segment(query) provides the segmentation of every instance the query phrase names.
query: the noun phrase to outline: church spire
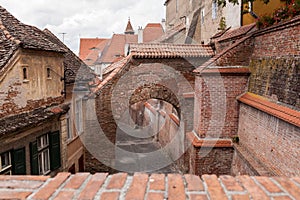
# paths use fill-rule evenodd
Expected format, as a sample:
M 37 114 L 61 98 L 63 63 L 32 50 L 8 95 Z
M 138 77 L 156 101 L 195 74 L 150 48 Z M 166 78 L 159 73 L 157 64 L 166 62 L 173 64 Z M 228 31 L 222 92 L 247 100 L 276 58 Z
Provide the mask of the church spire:
M 130 21 L 130 17 L 129 16 L 128 21 L 125 32 L 123 33 L 128 34 L 134 34 L 134 30 L 133 29 Z

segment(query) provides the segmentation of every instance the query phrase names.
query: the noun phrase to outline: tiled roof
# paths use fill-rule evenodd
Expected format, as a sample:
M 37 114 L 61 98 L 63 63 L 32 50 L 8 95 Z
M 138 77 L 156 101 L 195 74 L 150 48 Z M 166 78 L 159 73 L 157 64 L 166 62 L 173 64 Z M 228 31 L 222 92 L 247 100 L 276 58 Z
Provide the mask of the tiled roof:
M 14 53 L 19 47 L 33 49 L 49 51 L 62 52 L 67 51 L 59 45 L 50 41 L 49 37 L 42 31 L 37 28 L 33 26 L 23 24 L 7 11 L 7 10 L 0 6 L 0 70 L 4 66 Z
M 80 47 L 79 56 L 87 65 L 91 65 L 95 64 L 96 61 L 99 57 L 100 52 L 102 54 L 106 46 L 109 42 L 110 41 L 109 39 L 97 38 L 81 38 L 80 41 Z
M 131 55 L 128 55 L 128 56 L 121 60 L 109 66 L 109 68 L 103 73 L 105 74 L 109 74 L 107 73 L 111 72 L 101 83 L 94 88 L 92 92 L 96 94 L 101 90 L 101 88 L 114 78 L 115 75 L 119 73 L 119 71 L 125 67 L 130 60 L 131 59 Z
M 162 25 L 159 23 L 151 23 L 147 24 L 143 31 L 143 42 L 146 43 L 154 41 L 162 36 L 164 33 Z
M 273 102 L 264 97 L 251 93 L 248 92 L 238 98 L 239 101 L 250 106 L 267 113 L 280 119 L 294 125 L 298 127 L 300 127 L 300 112 L 292 109 L 288 107 L 282 105 L 275 102 Z
M 105 75 L 111 72 L 117 68 L 120 68 L 118 67 L 122 66 L 127 63 L 127 62 L 129 58 L 129 56 L 128 56 L 124 58 L 116 62 L 115 62 L 109 66 L 104 69 L 103 71 L 103 75 Z
M 232 38 L 239 36 L 244 35 L 251 31 L 252 30 L 256 30 L 256 26 L 254 22 L 253 24 L 251 24 L 244 26 L 241 27 L 236 29 L 230 29 L 226 31 L 222 34 L 218 34 L 221 36 L 217 37 L 216 36 L 218 35 L 215 35 L 214 39 L 216 39 L 218 41 L 222 41 L 227 39 Z
M 112 38 L 107 46 L 106 50 L 103 52 L 103 56 L 96 62 L 103 63 L 113 63 L 117 57 L 125 57 L 125 44 L 128 43 L 137 43 L 138 39 L 138 37 L 137 35 L 119 34 L 114 34 Z
M 64 54 L 64 70 L 71 69 L 74 73 L 75 74 L 70 73 L 66 73 L 66 82 L 74 82 L 76 78 L 76 80 L 89 80 L 93 78 L 94 78 L 94 76 L 92 70 L 78 57 L 65 45 L 50 31 L 47 29 L 45 29 L 44 32 L 50 37 L 51 41 L 61 46 L 67 50 L 67 53 Z
M 53 199 L 57 200 L 74 199 L 98 199 L 102 200 L 117 199 L 131 200 L 136 199 L 160 200 L 167 199 L 171 200 L 202 199 L 215 199 L 219 200 L 236 199 L 299 199 L 300 193 L 299 187 L 300 181 L 300 177 L 279 177 L 249 176 L 245 175 L 235 177 L 227 175 L 223 175 L 219 177 L 215 175 L 202 175 L 201 177 L 190 174 L 153 174 L 137 173 L 130 175 L 123 173 L 112 174 L 102 173 L 91 174 L 87 173 L 79 173 L 72 175 L 63 171 L 54 177 L 36 176 L 0 176 L 0 197 L 3 199 L 17 199 L 44 200 Z
M 32 111 L 6 117 L 0 119 L 0 136 L 3 135 L 18 131 L 24 128 L 34 127 L 41 123 L 42 122 L 46 122 L 53 118 L 54 117 L 60 114 L 65 113 L 69 110 L 69 104 L 60 104 L 62 105 L 47 107 L 43 107 L 36 109 Z
M 207 45 L 194 45 L 180 44 L 158 43 L 149 43 L 145 44 L 131 44 L 130 47 L 130 51 L 132 56 L 138 58 L 167 58 L 186 57 L 211 57 L 215 54 L 214 53 L 211 47 Z

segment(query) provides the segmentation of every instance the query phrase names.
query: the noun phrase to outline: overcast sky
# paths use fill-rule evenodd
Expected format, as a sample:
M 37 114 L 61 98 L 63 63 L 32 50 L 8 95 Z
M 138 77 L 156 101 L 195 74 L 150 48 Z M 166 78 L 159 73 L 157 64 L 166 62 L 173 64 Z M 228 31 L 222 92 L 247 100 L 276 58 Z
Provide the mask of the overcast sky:
M 145 27 L 148 22 L 159 23 L 165 16 L 165 9 L 164 5 L 165 0 L 0 0 L 0 5 L 5 8 L 23 23 L 36 26 L 41 29 L 47 28 L 62 40 L 62 33 L 66 33 L 64 40 L 65 44 L 78 55 L 79 43 L 79 38 L 95 37 L 110 38 L 113 33 L 123 33 L 127 25 L 128 17 L 130 17 L 133 28 L 137 31 L 139 25 L 140 26 Z

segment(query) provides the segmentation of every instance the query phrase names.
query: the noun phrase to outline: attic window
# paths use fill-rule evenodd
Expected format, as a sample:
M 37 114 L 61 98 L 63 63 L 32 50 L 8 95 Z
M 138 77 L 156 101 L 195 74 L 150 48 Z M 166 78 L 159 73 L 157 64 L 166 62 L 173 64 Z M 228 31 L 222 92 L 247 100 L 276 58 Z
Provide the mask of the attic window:
M 48 79 L 51 78 L 51 69 L 49 68 L 47 68 L 47 77 Z

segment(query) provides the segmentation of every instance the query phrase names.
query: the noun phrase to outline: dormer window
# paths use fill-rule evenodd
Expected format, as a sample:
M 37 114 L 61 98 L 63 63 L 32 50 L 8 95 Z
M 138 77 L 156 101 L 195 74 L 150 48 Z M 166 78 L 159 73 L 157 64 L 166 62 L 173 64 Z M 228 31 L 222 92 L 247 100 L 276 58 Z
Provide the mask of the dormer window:
M 51 77 L 51 69 L 49 68 L 47 68 L 47 78 L 50 79 Z

